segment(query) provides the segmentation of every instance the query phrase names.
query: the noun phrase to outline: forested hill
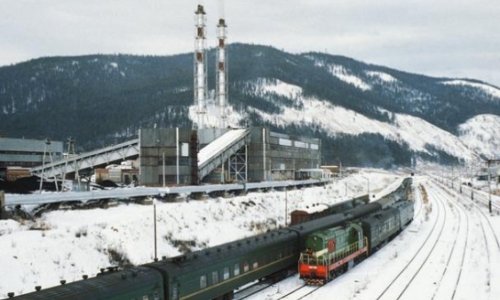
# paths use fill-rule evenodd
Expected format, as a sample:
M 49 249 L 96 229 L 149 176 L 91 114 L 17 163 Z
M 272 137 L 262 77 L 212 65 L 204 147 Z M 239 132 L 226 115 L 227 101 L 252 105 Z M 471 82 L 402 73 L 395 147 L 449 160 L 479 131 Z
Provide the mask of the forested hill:
M 346 164 L 356 164 L 380 166 L 409 165 L 412 157 L 443 162 L 450 162 L 477 156 L 500 156 L 500 116 L 500 89 L 487 83 L 471 79 L 437 78 L 408 73 L 380 66 L 368 64 L 345 57 L 318 53 L 290 54 L 271 47 L 233 43 L 229 48 L 230 103 L 237 112 L 248 117 L 250 124 L 268 126 L 276 130 L 293 134 L 312 135 L 323 138 L 324 163 L 341 160 Z M 48 138 L 59 140 L 74 137 L 80 150 L 88 150 L 125 140 L 135 136 L 139 127 L 192 126 L 187 109 L 193 103 L 192 53 L 170 56 L 93 55 L 87 56 L 42 58 L 0 68 L 0 135 L 9 137 Z M 214 88 L 215 53 L 211 50 L 209 62 L 209 88 Z

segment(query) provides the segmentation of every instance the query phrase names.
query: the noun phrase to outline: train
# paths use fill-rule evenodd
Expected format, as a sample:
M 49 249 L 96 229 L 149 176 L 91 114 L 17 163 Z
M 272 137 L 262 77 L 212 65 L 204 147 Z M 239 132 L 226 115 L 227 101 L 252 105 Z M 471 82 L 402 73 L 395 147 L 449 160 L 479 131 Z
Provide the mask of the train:
M 329 215 L 349 210 L 356 207 L 368 204 L 370 201 L 368 195 L 363 195 L 349 200 L 334 204 L 329 206 L 323 210 L 311 212 L 309 212 L 302 210 L 296 210 L 291 212 L 291 226 Z M 411 178 L 405 178 L 402 182 L 394 191 L 376 201 L 376 206 L 380 205 L 382 208 L 386 208 L 397 200 L 402 198 L 412 200 L 411 186 L 412 182 Z
M 392 206 L 373 213 L 355 222 L 349 222 L 342 226 L 339 226 L 316 232 L 306 237 L 306 248 L 300 254 L 298 270 L 300 278 L 304 280 L 308 285 L 322 285 L 328 282 L 351 267 L 356 263 L 368 256 L 385 242 L 392 238 L 400 232 L 413 220 L 414 210 L 412 201 L 398 201 Z
M 37 299 L 66 300 L 78 300 L 82 299 L 105 300 L 137 299 L 144 300 L 199 300 L 214 299 L 221 300 L 232 299 L 235 290 L 242 286 L 265 278 L 278 280 L 297 267 L 301 252 L 306 246 L 306 237 L 319 231 L 339 226 L 344 226 L 350 222 L 358 222 L 370 218 L 377 218 L 376 213 L 384 214 L 391 209 L 399 210 L 406 206 L 399 204 L 406 201 L 411 185 L 411 178 L 406 178 L 398 189 L 389 195 L 373 202 L 340 212 L 310 220 L 306 222 L 202 250 L 133 267 L 122 270 L 114 268 L 108 271 L 104 270 L 97 276 L 70 283 L 63 283 L 59 286 L 41 290 L 15 297 L 11 292 L 8 297 L 20 300 Z M 369 233 L 371 238 L 377 236 L 376 226 Z M 376 243 L 369 245 L 374 248 Z

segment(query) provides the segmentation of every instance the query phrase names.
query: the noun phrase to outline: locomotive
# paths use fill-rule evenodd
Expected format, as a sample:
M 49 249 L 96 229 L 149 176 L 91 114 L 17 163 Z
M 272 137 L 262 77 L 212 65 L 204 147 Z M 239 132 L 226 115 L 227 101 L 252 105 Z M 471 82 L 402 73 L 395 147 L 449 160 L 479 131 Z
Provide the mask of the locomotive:
M 332 279 L 337 275 L 344 272 L 355 263 L 369 255 L 373 252 L 384 242 L 395 236 L 399 232 L 413 220 L 414 211 L 412 202 L 408 201 L 398 201 L 391 207 L 373 213 L 363 218 L 356 222 L 349 222 L 344 226 L 340 226 L 316 232 L 310 235 L 306 239 L 306 246 L 305 251 L 301 252 L 298 269 L 300 277 L 308 284 L 313 285 L 320 285 L 324 284 Z
M 395 212 L 407 207 L 413 207 L 413 203 L 406 200 L 412 181 L 408 177 L 397 190 L 379 200 L 344 211 L 335 213 L 292 226 L 183 255 L 122 270 L 112 270 L 94 277 L 19 296 L 14 298 L 19 300 L 32 299 L 59 299 L 78 300 L 82 299 L 105 300 L 137 299 L 144 300 L 173 300 L 232 299 L 234 290 L 244 285 L 263 278 L 282 278 L 288 271 L 297 267 L 301 251 L 307 247 L 307 237 L 319 231 L 361 222 L 371 223 L 369 230 L 362 229 L 370 252 L 382 243 L 385 236 L 391 232 L 380 231 L 382 224 L 376 222 L 392 215 L 394 233 L 401 230 L 401 215 Z M 407 205 L 398 204 L 408 201 Z M 8 297 L 14 297 L 12 293 Z

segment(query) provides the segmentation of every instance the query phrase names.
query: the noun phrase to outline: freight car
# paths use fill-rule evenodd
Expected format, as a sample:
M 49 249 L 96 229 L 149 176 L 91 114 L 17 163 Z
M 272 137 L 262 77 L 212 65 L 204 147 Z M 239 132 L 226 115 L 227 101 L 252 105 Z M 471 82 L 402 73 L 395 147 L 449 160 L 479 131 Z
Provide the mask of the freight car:
M 305 248 L 306 241 L 305 237 L 315 232 L 337 226 L 343 225 L 347 222 L 361 218 L 382 209 L 383 205 L 375 201 L 352 209 L 286 228 L 228 243 L 215 247 L 160 261 L 142 265 L 144 277 L 149 276 L 147 280 L 143 280 L 143 276 L 130 277 L 128 271 L 118 271 L 112 274 L 107 274 L 83 281 L 76 282 L 20 296 L 15 299 L 27 299 L 139 299 L 171 300 L 188 299 L 231 299 L 236 288 L 262 278 L 277 278 L 288 270 L 296 268 L 301 249 Z M 132 296 L 128 294 L 128 289 L 114 282 L 116 278 L 123 280 L 121 284 L 133 286 L 143 296 Z M 87 289 L 93 291 L 93 295 L 78 298 L 78 294 Z
M 320 211 L 310 213 L 304 210 L 297 210 L 293 211 L 290 215 L 291 219 L 291 225 L 295 225 L 315 219 L 329 215 L 342 212 L 368 203 L 369 199 L 368 195 L 364 195 L 359 197 L 329 206 L 325 209 Z

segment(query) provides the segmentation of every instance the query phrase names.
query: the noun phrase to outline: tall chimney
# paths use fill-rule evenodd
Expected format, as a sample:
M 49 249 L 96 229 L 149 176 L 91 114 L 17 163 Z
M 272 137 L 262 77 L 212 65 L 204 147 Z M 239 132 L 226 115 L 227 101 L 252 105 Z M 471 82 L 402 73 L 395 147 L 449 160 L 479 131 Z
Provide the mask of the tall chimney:
M 227 59 L 225 45 L 226 47 L 226 24 L 225 19 L 221 18 L 217 26 L 217 33 L 218 43 L 217 48 L 216 71 L 216 101 L 219 105 L 221 120 L 221 128 L 224 128 L 226 125 L 226 121 L 227 117 L 226 112 L 226 107 L 228 99 L 227 68 Z
M 196 35 L 195 40 L 194 63 L 194 102 L 197 107 L 198 123 L 198 128 L 204 128 L 204 114 L 206 114 L 205 101 L 207 97 L 207 85 L 206 68 L 207 68 L 206 59 L 205 39 L 206 15 L 203 5 L 198 5 L 197 9 L 195 12 L 195 19 Z

